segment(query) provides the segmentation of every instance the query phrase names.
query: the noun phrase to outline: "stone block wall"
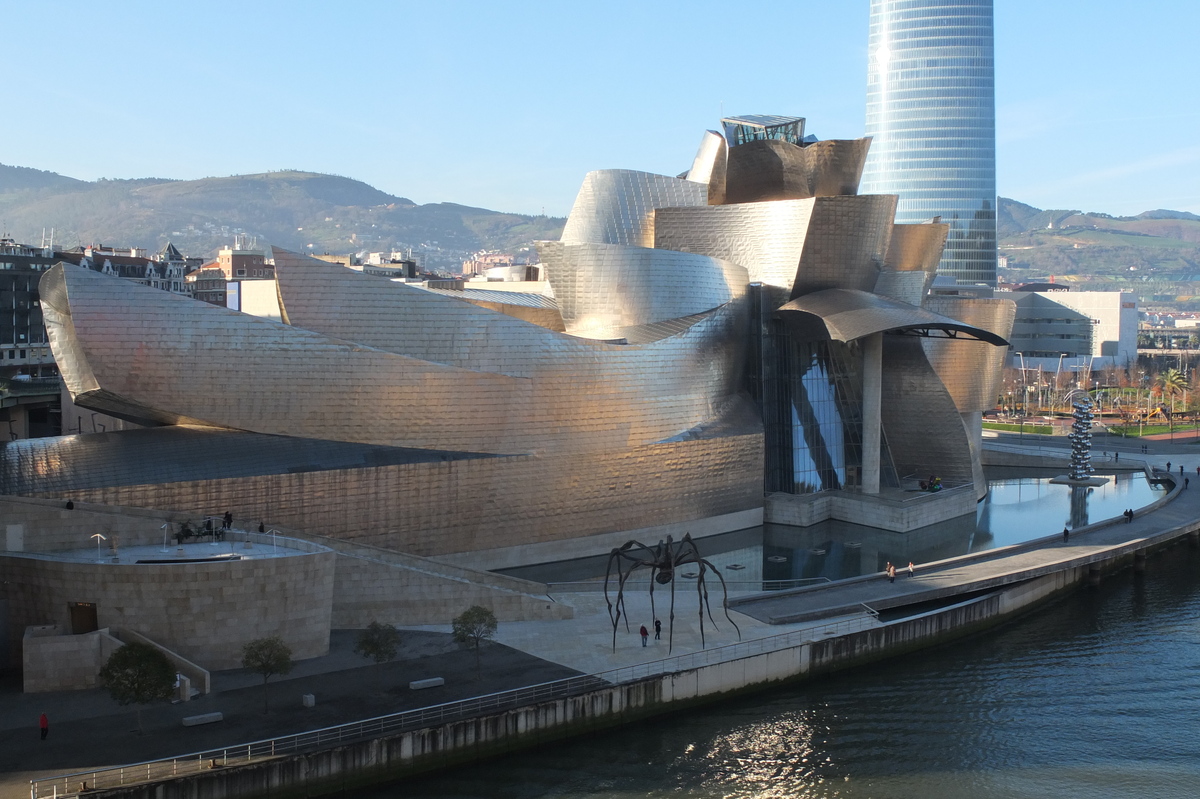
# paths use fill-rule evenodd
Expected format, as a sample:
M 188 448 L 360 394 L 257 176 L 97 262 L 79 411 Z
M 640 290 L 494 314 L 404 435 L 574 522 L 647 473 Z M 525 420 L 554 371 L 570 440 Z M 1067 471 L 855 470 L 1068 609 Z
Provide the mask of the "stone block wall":
M 24 634 L 22 650 L 24 689 L 26 693 L 88 689 L 98 687 L 98 672 L 108 658 L 123 643 L 102 630 L 82 635 L 67 635 L 59 625 L 43 625 L 28 628 Z
M 266 523 L 428 557 L 576 538 L 593 534 L 688 522 L 762 507 L 763 437 L 759 433 L 651 444 L 611 453 L 594 452 L 541 456 L 516 456 L 148 485 L 115 486 L 78 492 L 77 500 L 120 506 L 169 509 L 197 514 L 230 507 L 237 518 L 266 519 Z
M 17 556 L 0 557 L 0 573 L 10 605 L 10 626 L 23 630 L 26 626 L 56 624 L 69 630 L 69 602 L 95 602 L 99 626 L 133 630 L 211 671 L 240 666 L 242 645 L 252 640 L 278 634 L 300 659 L 325 655 L 328 647 L 334 580 L 334 552 L 323 549 L 319 552 L 271 558 L 214 563 L 164 564 L 117 564 Z

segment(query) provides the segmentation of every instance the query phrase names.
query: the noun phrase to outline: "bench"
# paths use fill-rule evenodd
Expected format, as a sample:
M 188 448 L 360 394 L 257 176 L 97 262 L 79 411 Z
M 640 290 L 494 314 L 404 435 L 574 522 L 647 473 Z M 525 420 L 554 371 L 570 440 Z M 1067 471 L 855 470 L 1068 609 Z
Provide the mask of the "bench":
M 416 690 L 443 686 L 445 682 L 444 678 L 438 677 L 411 681 L 409 684 L 409 689 Z
M 223 715 L 220 711 L 184 717 L 182 721 L 183 726 L 188 727 L 201 725 L 223 721 Z

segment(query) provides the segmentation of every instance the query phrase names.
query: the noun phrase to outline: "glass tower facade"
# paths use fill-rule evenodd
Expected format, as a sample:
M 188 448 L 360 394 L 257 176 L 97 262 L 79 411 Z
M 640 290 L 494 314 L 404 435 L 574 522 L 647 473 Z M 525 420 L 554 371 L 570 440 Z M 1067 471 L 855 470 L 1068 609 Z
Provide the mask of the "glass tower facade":
M 866 133 L 874 138 L 862 177 L 862 194 L 899 194 L 896 223 L 917 223 L 938 216 L 951 226 L 938 273 L 964 282 L 996 284 L 996 213 L 993 1 L 989 0 L 871 0 Z

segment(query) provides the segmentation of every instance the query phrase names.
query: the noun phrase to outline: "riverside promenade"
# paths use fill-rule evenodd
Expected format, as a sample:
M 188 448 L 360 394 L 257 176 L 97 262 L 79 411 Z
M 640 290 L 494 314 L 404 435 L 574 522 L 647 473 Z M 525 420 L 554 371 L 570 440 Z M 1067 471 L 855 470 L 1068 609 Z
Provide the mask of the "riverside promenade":
M 799 641 L 818 641 L 875 631 L 885 634 L 896 619 L 919 614 L 935 607 L 1074 570 L 1078 574 L 1094 569 L 1097 576 L 1123 559 L 1132 557 L 1135 567 L 1146 564 L 1143 553 L 1200 528 L 1200 481 L 1187 490 L 1175 485 L 1168 496 L 1140 512 L 1131 525 L 1120 519 L 1098 522 L 1073 533 L 1064 543 L 1057 522 L 1047 521 L 1047 535 L 1038 541 L 920 566 L 914 578 L 901 571 L 894 584 L 878 574 L 805 589 L 732 597 L 732 614 L 741 630 L 740 638 L 717 608 L 717 630 L 706 624 L 706 657 L 748 658 L 748 643 L 775 641 L 794 649 Z M 654 662 L 667 656 L 667 640 L 652 640 L 642 647 L 637 627 L 652 618 L 643 593 L 627 593 L 632 618 L 628 634 L 622 624 L 613 646 L 613 634 L 602 595 L 592 592 L 555 597 L 576 606 L 576 618 L 566 621 L 502 623 L 496 640 L 550 667 L 556 664 L 568 673 L 596 674 L 616 667 L 645 664 L 652 675 Z M 87 765 L 133 763 L 147 758 L 145 742 L 128 734 L 128 710 L 112 717 L 110 733 L 103 742 L 104 757 Z M 327 724 L 342 716 L 336 706 L 362 710 L 352 699 L 362 671 L 351 669 L 322 673 L 314 691 L 329 698 L 323 719 Z M 673 650 L 675 656 L 701 653 L 694 587 L 677 595 Z M 164 715 L 164 723 L 154 730 L 154 750 L 196 751 L 187 731 Z M 1136 454 L 1123 452 L 1122 465 L 1137 458 L 1163 469 L 1168 459 L 1194 477 L 1200 455 L 1177 451 Z M 234 713 L 242 721 L 224 730 L 237 738 L 226 743 L 256 739 L 253 713 Z M 10 774 L 0 787 L 0 796 L 28 796 L 28 784 Z M 298 692 L 285 681 L 273 689 L 274 702 L 294 703 Z M 216 709 L 235 695 L 218 693 L 206 700 Z M 263 726 L 273 735 L 283 732 L 278 718 Z M 656 611 L 662 616 L 667 596 L 660 593 Z M 97 716 L 93 723 L 103 730 L 103 717 Z M 445 632 L 445 628 L 424 628 L 429 632 Z M 28 720 L 31 740 L 34 721 Z M 477 693 L 488 689 L 479 682 Z

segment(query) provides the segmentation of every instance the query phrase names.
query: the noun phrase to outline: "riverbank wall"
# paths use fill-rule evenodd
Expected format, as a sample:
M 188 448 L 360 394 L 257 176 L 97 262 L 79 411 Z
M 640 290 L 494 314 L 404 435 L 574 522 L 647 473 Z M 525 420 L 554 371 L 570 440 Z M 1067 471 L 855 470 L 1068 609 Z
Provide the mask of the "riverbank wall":
M 225 761 L 200 764 L 190 773 L 163 780 L 88 791 L 89 796 L 129 799 L 250 799 L 329 795 L 403 779 L 416 774 L 476 761 L 687 709 L 786 682 L 804 680 L 912 652 L 984 630 L 1029 611 L 1060 594 L 1126 567 L 1144 568 L 1147 553 L 1185 540 L 1200 546 L 1199 522 L 1074 563 L 1066 568 L 1002 586 L 984 594 L 873 627 L 735 659 L 616 685 L 603 686 L 575 695 L 304 753 L 240 763 Z

